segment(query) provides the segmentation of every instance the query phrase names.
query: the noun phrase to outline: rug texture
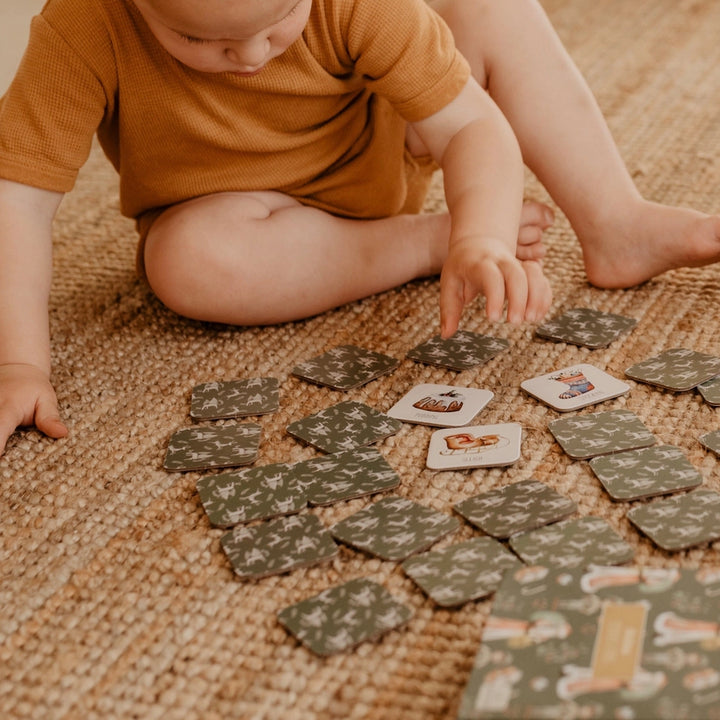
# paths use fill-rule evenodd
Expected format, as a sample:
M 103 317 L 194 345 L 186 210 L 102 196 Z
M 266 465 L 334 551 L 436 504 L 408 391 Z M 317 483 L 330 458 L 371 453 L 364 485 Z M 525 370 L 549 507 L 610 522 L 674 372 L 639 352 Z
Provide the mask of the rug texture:
M 211 528 L 195 488 L 201 472 L 169 473 L 161 467 L 169 438 L 176 429 L 192 425 L 189 409 L 191 387 L 205 381 L 271 376 L 280 380 L 280 410 L 258 418 L 263 436 L 256 465 L 301 461 L 321 454 L 287 434 L 288 424 L 347 398 L 385 411 L 416 383 L 449 383 L 487 388 L 496 395 L 478 419 L 484 423 L 517 422 L 524 428 L 521 459 L 509 468 L 435 472 L 424 468 L 431 428 L 409 424 L 377 446 L 402 479 L 395 493 L 451 515 L 457 501 L 531 477 L 578 501 L 578 515 L 603 517 L 635 550 L 635 564 L 654 567 L 720 565 L 720 542 L 674 553 L 662 552 L 627 520 L 628 503 L 612 502 L 586 463 L 568 458 L 547 429 L 559 414 L 520 391 L 522 380 L 579 362 L 589 362 L 620 378 L 629 365 L 676 346 L 719 355 L 720 266 L 671 272 L 630 291 L 602 291 L 587 284 L 577 240 L 561 213 L 548 236 L 547 271 L 555 291 L 551 316 L 574 307 L 587 307 L 637 318 L 637 328 L 602 350 L 537 339 L 534 327 L 487 323 L 480 300 L 465 315 L 462 328 L 507 339 L 511 348 L 480 368 L 458 372 L 415 363 L 405 353 L 437 332 L 438 280 L 420 281 L 302 322 L 257 329 L 232 328 L 179 319 L 155 300 L 134 273 L 134 224 L 119 216 L 115 173 L 96 147 L 74 191 L 64 201 L 56 223 L 55 276 L 51 299 L 54 381 L 71 435 L 55 442 L 30 429 L 13 436 L 0 463 L 0 712 L 1 718 L 310 720 L 316 718 L 389 718 L 423 720 L 455 717 L 493 599 L 443 610 L 421 592 L 395 562 L 382 561 L 344 546 L 332 562 L 254 581 L 237 579 L 220 546 L 222 530 Z M 652 200 L 720 211 L 720 4 L 711 0 L 543 0 L 552 21 L 595 92 L 638 187 Z M 276 620 L 280 609 L 358 576 L 376 580 L 414 612 L 405 628 L 325 660 L 302 647 Z M 703 476 L 705 487 L 720 490 L 720 459 L 699 444 L 699 435 L 720 428 L 719 413 L 695 392 L 675 393 L 632 382 L 630 394 L 589 410 L 624 408 L 634 411 L 662 443 L 678 445 Z M 347 393 L 312 385 L 290 374 L 296 363 L 348 342 L 399 358 L 397 371 Z M 378 496 L 308 510 L 328 526 L 371 504 Z M 439 548 L 480 534 L 464 523 Z M 438 177 L 426 205 L 429 213 L 443 210 Z M 547 200 L 542 187 L 528 175 L 527 196 Z

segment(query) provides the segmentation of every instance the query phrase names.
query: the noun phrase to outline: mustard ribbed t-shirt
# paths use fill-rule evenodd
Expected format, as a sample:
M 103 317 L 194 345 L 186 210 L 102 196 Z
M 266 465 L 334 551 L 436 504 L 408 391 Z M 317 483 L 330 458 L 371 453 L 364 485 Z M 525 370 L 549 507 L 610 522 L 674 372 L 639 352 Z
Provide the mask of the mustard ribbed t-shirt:
M 309 22 L 298 40 L 254 77 L 203 73 L 184 66 L 161 47 L 130 0 L 50 0 L 33 22 L 29 44 L 14 82 L 0 102 L 0 177 L 54 191 L 69 192 L 89 153 L 94 133 L 120 176 L 121 210 L 134 219 L 193 197 L 230 190 L 278 190 L 309 204 L 349 217 L 369 218 L 393 215 L 406 207 L 408 158 L 404 145 L 405 122 L 421 120 L 442 108 L 458 94 L 469 77 L 468 63 L 455 50 L 451 32 L 423 0 L 314 0 Z

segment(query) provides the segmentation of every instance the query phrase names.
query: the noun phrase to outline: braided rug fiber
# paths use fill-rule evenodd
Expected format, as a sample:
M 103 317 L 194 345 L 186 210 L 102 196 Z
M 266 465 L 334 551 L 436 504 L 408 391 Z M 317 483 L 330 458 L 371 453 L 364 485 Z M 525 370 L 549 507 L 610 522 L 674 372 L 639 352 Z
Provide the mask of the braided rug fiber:
M 676 346 L 719 355 L 720 267 L 671 272 L 631 291 L 601 291 L 586 283 L 577 241 L 561 214 L 548 236 L 547 270 L 555 290 L 551 316 L 573 307 L 588 307 L 638 318 L 636 329 L 604 349 L 594 350 L 536 339 L 533 326 L 491 325 L 483 318 L 481 302 L 465 315 L 463 328 L 508 339 L 511 348 L 482 367 L 458 373 L 411 362 L 405 352 L 436 332 L 438 281 L 421 281 L 303 322 L 261 329 L 228 328 L 179 319 L 156 302 L 134 274 L 135 235 L 132 224 L 118 215 L 115 174 L 96 148 L 74 192 L 65 199 L 56 224 L 55 280 L 51 298 L 54 380 L 71 436 L 54 442 L 31 430 L 14 435 L 0 464 L 0 718 L 228 719 L 398 718 L 420 720 L 455 717 L 491 605 L 491 599 L 440 610 L 395 564 L 343 547 L 333 562 L 255 581 L 238 580 L 220 548 L 221 531 L 210 527 L 194 485 L 203 473 L 168 473 L 161 468 L 169 437 L 177 428 L 193 424 L 188 415 L 191 387 L 204 381 L 269 376 L 280 378 L 280 411 L 259 418 L 263 436 L 257 465 L 311 458 L 319 453 L 286 434 L 288 423 L 348 398 L 385 410 L 418 382 L 448 383 L 489 388 L 496 396 L 478 418 L 482 423 L 519 422 L 525 428 L 521 459 L 510 468 L 436 473 L 424 468 L 431 428 L 408 424 L 378 447 L 402 479 L 396 493 L 451 515 L 454 502 L 531 476 L 578 501 L 578 514 L 602 517 L 636 550 L 636 564 L 656 567 L 720 565 L 720 542 L 677 553 L 662 552 L 627 521 L 628 504 L 611 502 L 586 463 L 569 460 L 549 433 L 547 424 L 560 415 L 520 391 L 521 380 L 584 361 L 620 377 L 629 365 Z M 720 3 L 706 0 L 544 0 L 551 18 L 596 94 L 638 187 L 652 200 L 720 211 Z M 278 610 L 357 576 L 379 582 L 415 612 L 407 627 L 324 660 L 299 645 L 276 620 Z M 700 446 L 699 435 L 720 428 L 720 416 L 695 392 L 678 394 L 631 382 L 630 394 L 593 409 L 630 408 L 662 442 L 678 445 L 704 477 L 705 487 L 720 490 L 720 459 Z M 315 386 L 289 375 L 295 364 L 347 342 L 386 353 L 403 361 L 395 372 L 347 394 Z M 376 500 L 363 498 L 313 510 L 327 527 Z M 464 523 L 438 548 L 479 534 Z M 536 180 L 528 176 L 528 196 L 546 199 Z M 436 181 L 427 209 L 442 207 Z

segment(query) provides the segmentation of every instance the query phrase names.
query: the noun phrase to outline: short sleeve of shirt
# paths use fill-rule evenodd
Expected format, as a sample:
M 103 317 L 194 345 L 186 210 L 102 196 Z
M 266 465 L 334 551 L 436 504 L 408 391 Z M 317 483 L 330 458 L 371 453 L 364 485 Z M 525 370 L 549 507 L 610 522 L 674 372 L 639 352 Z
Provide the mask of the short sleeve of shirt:
M 93 136 L 108 108 L 107 88 L 94 67 L 70 45 L 60 32 L 42 14 L 32 21 L 30 40 L 16 76 L 6 94 L 0 101 L 0 176 L 18 182 L 60 192 L 67 192 L 73 187 L 78 171 L 89 155 Z M 96 63 L 103 60 L 96 53 Z M 103 38 L 96 38 L 98 46 Z
M 356 71 L 365 77 L 369 89 L 388 99 L 400 115 L 409 122 L 421 120 L 441 109 L 457 96 L 469 78 L 470 70 L 467 62 L 455 47 L 451 31 L 440 17 L 422 0 L 354 0 L 347 28 L 347 48 Z

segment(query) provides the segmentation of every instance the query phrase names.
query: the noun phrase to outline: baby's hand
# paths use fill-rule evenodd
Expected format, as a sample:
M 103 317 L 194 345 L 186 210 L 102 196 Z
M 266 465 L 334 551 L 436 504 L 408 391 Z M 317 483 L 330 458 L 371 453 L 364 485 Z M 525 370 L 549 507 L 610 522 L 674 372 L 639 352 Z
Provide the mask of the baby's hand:
M 0 455 L 4 450 L 8 439 L 18 426 L 34 425 L 42 432 L 51 437 L 56 438 L 64 437 L 68 432 L 67 428 L 60 420 L 55 392 L 46 374 L 40 368 L 27 364 L 12 364 L 8 365 L 0 365 Z
M 463 308 L 479 294 L 486 296 L 486 316 L 493 322 L 501 319 L 504 304 L 507 300 L 507 320 L 512 323 L 540 320 L 548 310 L 551 302 L 551 291 L 539 260 L 518 260 L 504 242 L 473 237 L 454 243 L 451 247 L 441 275 L 440 301 L 441 333 L 443 337 L 450 337 L 457 330 Z

